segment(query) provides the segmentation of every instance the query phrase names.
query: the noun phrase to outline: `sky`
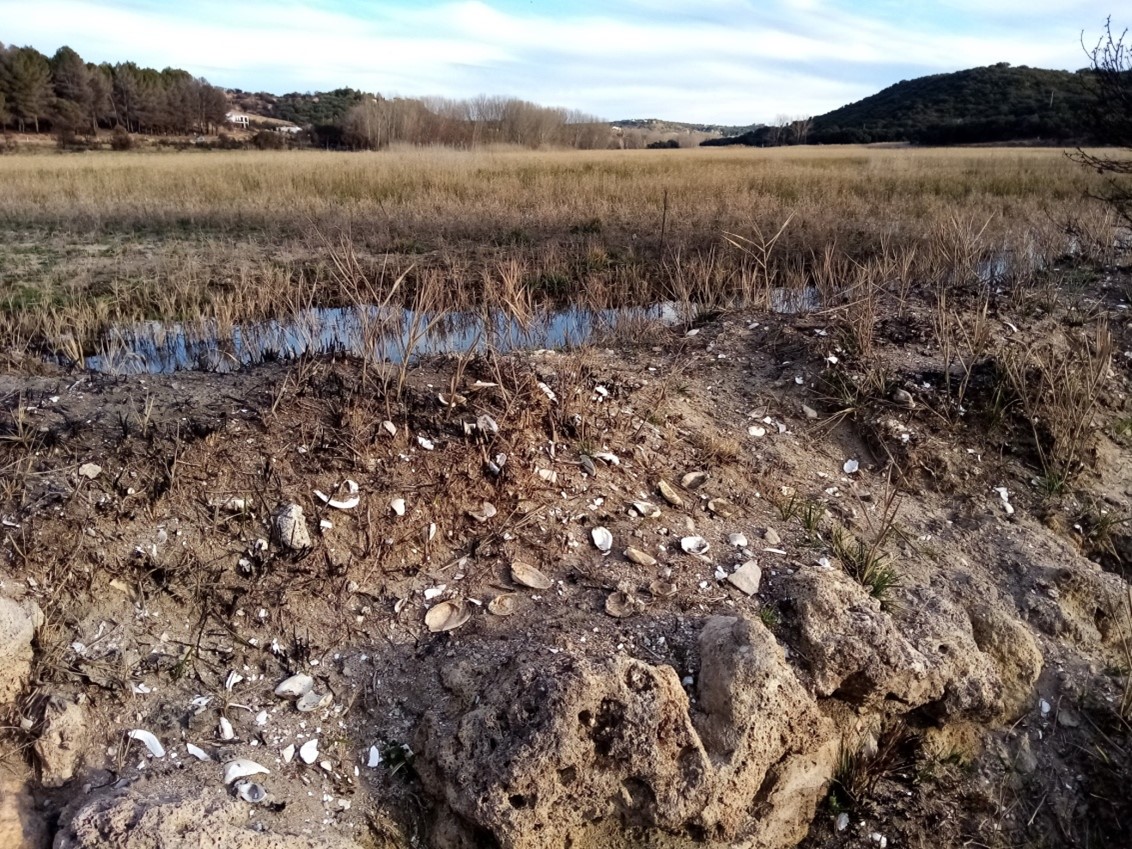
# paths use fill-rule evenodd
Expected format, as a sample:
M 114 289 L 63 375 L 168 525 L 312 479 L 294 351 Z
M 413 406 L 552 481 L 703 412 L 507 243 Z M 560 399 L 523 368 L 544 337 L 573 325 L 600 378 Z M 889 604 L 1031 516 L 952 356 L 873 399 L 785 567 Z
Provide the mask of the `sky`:
M 1132 25 L 1132 14 L 1122 21 L 1111 0 L 856 0 L 603 0 L 479 0 L 366 2 L 351 0 L 0 0 L 0 41 L 53 53 L 58 46 L 69 45 L 89 61 L 132 61 L 155 68 L 180 67 L 219 86 L 277 93 L 325 90 L 346 86 L 387 95 L 469 97 L 481 94 L 514 96 L 542 104 L 580 110 L 607 119 L 650 118 L 715 124 L 744 125 L 819 114 L 860 99 L 900 80 L 999 62 L 1074 70 L 1089 64 L 1080 42 L 1094 43 L 1111 12 L 1115 28 Z

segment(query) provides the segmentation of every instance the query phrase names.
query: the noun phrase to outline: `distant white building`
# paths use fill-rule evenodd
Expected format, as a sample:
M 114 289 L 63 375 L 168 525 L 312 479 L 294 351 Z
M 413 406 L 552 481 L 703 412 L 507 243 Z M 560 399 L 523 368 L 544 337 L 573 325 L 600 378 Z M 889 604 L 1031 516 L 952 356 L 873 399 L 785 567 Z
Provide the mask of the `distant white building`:
M 247 129 L 250 123 L 250 119 L 248 115 L 237 111 L 229 111 L 226 115 L 227 122 L 233 126 L 242 129 Z
M 280 125 L 275 128 L 276 132 L 287 134 L 296 134 L 301 132 L 302 128 L 296 125 Z

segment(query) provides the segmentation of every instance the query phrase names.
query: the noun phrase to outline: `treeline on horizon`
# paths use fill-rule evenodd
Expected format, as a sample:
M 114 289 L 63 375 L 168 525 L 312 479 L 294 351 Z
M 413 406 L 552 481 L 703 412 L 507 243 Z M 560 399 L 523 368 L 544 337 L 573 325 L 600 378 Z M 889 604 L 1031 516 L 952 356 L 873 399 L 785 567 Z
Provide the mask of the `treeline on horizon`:
M 77 52 L 65 45 L 49 57 L 32 48 L 0 45 L 0 127 L 23 132 L 53 132 L 59 134 L 94 133 L 101 129 L 117 129 L 129 133 L 174 134 L 213 134 L 223 129 L 229 107 L 225 91 L 183 70 L 168 67 L 160 71 L 130 62 L 96 64 L 85 62 Z
M 275 127 L 252 120 L 252 129 L 261 130 L 249 140 L 257 147 L 280 147 L 307 144 L 334 148 L 381 149 L 395 143 L 465 147 L 500 143 L 536 148 L 550 146 L 596 149 L 618 146 L 645 146 L 645 134 L 631 131 L 621 135 L 600 118 L 574 110 L 542 106 L 516 98 L 483 95 L 461 100 L 438 98 L 389 98 L 348 88 L 328 92 L 250 95 L 237 89 L 231 93 L 183 70 L 169 67 L 159 71 L 128 62 L 94 64 L 84 61 L 76 51 L 64 45 L 49 57 L 32 47 L 6 46 L 0 41 L 0 130 L 55 134 L 69 142 L 107 129 L 122 134 L 222 136 L 232 129 L 226 118 L 233 105 L 261 116 L 297 124 L 305 131 L 302 137 L 269 132 Z
M 542 106 L 519 98 L 482 95 L 468 99 L 384 97 L 347 88 L 312 95 L 295 93 L 279 96 L 233 92 L 235 103 L 255 106 L 258 113 L 309 128 L 318 143 L 360 149 L 382 149 L 396 143 L 419 145 L 436 144 L 467 149 L 486 144 L 507 144 L 535 148 L 552 146 L 599 150 L 613 146 L 618 140 L 612 126 L 598 117 L 574 110 Z
M 1024 141 L 1043 143 L 1109 143 L 1094 131 L 1099 94 L 1093 69 L 1070 72 L 1000 64 L 902 81 L 869 97 L 812 119 L 761 127 L 741 135 L 703 142 L 707 145 L 851 144 L 897 142 L 925 145 L 973 144 Z

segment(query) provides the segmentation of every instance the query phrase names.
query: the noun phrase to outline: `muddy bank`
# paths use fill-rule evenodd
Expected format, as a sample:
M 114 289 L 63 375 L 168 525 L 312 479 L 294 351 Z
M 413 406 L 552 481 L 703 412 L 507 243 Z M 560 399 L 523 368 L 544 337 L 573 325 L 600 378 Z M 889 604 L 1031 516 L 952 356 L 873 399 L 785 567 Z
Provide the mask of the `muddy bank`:
M 1032 439 L 1008 404 L 999 430 L 980 417 L 993 388 L 973 380 L 963 416 L 952 405 L 925 313 L 880 325 L 869 366 L 884 365 L 879 381 L 845 345 L 836 315 L 721 314 L 697 326 L 658 327 L 619 349 L 434 358 L 400 376 L 351 359 L 304 359 L 225 374 L 0 376 L 4 404 L 3 591 L 12 614 L 9 707 L 13 756 L 4 827 L 31 846 L 196 846 L 200 832 L 231 846 L 723 846 L 960 845 L 976 837 L 989 845 L 1118 845 L 1129 836 L 1119 790 L 1129 771 L 1123 720 L 1129 628 L 1124 562 L 1129 496 L 1127 313 L 1107 303 L 1113 354 L 1081 467 L 1063 493 L 1043 493 Z M 1005 345 L 1079 331 L 1062 316 L 1016 312 L 990 317 L 990 335 Z M 295 674 L 310 676 L 303 693 L 275 689 Z M 244 773 L 225 785 L 225 765 L 242 758 Z

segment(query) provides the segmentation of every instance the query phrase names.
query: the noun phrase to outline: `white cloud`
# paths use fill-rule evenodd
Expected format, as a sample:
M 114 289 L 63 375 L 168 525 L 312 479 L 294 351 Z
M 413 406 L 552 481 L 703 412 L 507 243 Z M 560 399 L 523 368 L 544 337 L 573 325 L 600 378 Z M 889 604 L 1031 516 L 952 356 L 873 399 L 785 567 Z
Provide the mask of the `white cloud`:
M 675 10 L 663 0 L 611 0 L 603 4 L 531 4 L 529 11 L 509 12 L 487 0 L 399 5 L 312 0 L 166 3 L 153 0 L 36 0 L 0 0 L 5 41 L 32 44 L 47 53 L 67 43 L 89 59 L 180 66 L 222 85 L 279 92 L 346 86 L 409 95 L 470 96 L 481 92 L 509 94 L 617 118 L 644 115 L 686 120 L 746 123 L 785 114 L 817 114 L 865 96 L 901 78 L 1003 61 L 1037 66 L 1075 68 L 1086 64 L 1079 43 L 1080 29 L 1099 31 L 1107 12 L 1094 0 L 944 0 L 927 10 L 896 0 L 851 3 L 846 0 L 707 0 Z

